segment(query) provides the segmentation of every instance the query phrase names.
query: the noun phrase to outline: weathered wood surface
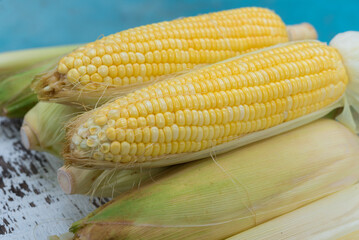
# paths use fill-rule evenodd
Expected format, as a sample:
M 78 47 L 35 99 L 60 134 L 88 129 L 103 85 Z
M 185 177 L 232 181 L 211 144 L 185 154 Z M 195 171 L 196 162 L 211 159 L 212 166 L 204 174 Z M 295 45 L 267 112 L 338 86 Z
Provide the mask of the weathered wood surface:
M 71 223 L 83 217 L 92 211 L 98 206 L 102 204 L 107 199 L 90 199 L 90 197 L 74 195 L 64 195 L 57 183 L 56 174 L 57 169 L 62 165 L 61 160 L 55 158 L 49 155 L 27 150 L 23 148 L 20 141 L 19 130 L 21 123 L 19 120 L 15 121 L 0 117 L 0 239 L 20 239 L 18 240 L 34 239 L 38 240 L 47 239 L 47 236 L 67 232 Z

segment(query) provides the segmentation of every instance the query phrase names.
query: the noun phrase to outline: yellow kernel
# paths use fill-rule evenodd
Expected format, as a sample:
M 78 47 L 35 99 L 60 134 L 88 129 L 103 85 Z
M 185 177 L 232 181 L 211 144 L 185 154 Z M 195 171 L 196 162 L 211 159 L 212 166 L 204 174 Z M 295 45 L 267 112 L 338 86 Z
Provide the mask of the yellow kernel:
M 67 74 L 67 78 L 69 82 L 74 83 L 78 81 L 80 77 L 80 75 L 77 70 L 78 69 L 71 69 Z
M 80 79 L 80 83 L 83 85 L 85 85 L 89 83 L 90 82 L 90 78 L 89 75 L 85 74 L 87 75 L 82 76 Z
M 119 54 L 116 53 L 112 54 L 112 56 L 113 64 L 117 65 L 117 66 L 121 64 L 121 59 Z
M 135 138 L 133 129 L 126 129 L 126 141 L 130 143 L 134 142 Z
M 87 72 L 87 67 L 85 66 L 81 66 L 78 68 L 78 72 L 81 74 L 79 75 L 85 75 Z
M 107 121 L 107 126 L 110 127 L 115 127 L 116 123 L 116 121 L 112 119 L 111 119 Z
M 116 132 L 114 128 L 112 127 L 108 128 L 106 130 L 106 135 L 108 139 L 112 141 L 116 139 Z
M 105 77 L 107 76 L 109 71 L 108 72 L 108 67 L 104 65 L 101 65 L 98 69 L 98 74 L 99 72 L 100 76 Z
M 118 141 L 122 141 L 121 142 L 125 140 L 126 134 L 124 129 L 117 128 L 116 131 L 116 138 Z
M 85 65 L 89 65 L 91 61 L 91 59 L 87 56 L 83 56 L 82 59 L 83 64 Z
M 83 66 L 83 63 L 81 59 L 75 59 L 74 63 L 74 67 L 76 68 L 80 68 L 79 67 Z
M 142 117 L 139 117 L 137 120 L 138 127 L 145 127 L 147 124 L 146 118 Z
M 125 52 L 121 52 L 120 54 L 121 62 L 122 64 L 126 64 L 129 63 L 129 55 Z
M 135 118 L 129 118 L 127 124 L 128 124 L 128 128 L 134 129 L 137 128 L 137 119 Z
M 105 116 L 96 116 L 94 122 L 95 120 L 95 124 L 101 126 L 105 125 L 107 122 L 107 117 Z
M 186 124 L 186 120 L 185 117 L 184 112 L 180 110 L 181 111 L 177 111 L 176 114 L 176 121 L 177 125 L 182 126 L 184 126 Z
M 117 119 L 120 117 L 120 113 L 117 109 L 113 109 L 109 111 L 107 115 L 108 117 L 108 118 L 116 120 Z
M 158 141 L 159 133 L 159 129 L 156 127 L 151 127 L 151 142 L 153 142 L 153 143 Z
M 116 155 L 120 153 L 121 149 L 121 143 L 117 142 L 119 141 L 115 141 L 111 143 L 110 149 L 111 153 Z
M 62 74 L 66 74 L 68 71 L 68 69 L 66 65 L 62 63 L 60 63 L 57 69 L 58 72 Z
M 121 79 L 122 78 L 126 76 L 126 70 L 124 65 L 120 65 L 117 67 L 118 75 Z
M 129 143 L 125 141 L 126 142 L 122 142 L 121 145 L 121 155 L 128 155 L 130 150 L 130 145 Z
M 71 69 L 72 67 L 73 69 L 74 59 L 73 57 L 65 57 L 64 59 L 64 63 L 67 67 L 67 68 Z
M 91 75 L 91 81 L 94 82 L 102 82 L 103 80 L 103 78 L 97 73 L 95 73 Z
M 143 140 L 141 140 L 145 143 L 146 143 L 150 142 L 151 138 L 151 131 L 149 127 L 145 127 L 143 130 Z
M 145 144 L 143 143 L 138 143 L 137 146 L 137 155 L 142 156 L 145 152 Z
M 93 74 L 97 72 L 97 67 L 91 64 L 87 66 L 87 72 L 89 75 Z
M 153 63 L 153 59 L 154 59 L 152 52 L 147 52 L 144 57 L 145 57 L 145 62 L 148 63 Z
M 145 56 L 141 53 L 137 52 L 136 55 L 137 63 L 144 63 L 145 61 Z
M 166 126 L 163 130 L 164 130 L 165 140 L 167 142 L 171 142 L 172 140 L 172 129 L 170 127 Z
M 130 146 L 130 148 L 129 155 L 132 156 L 136 155 L 137 151 L 137 144 L 136 143 L 132 143 Z
M 185 109 L 187 110 L 184 110 L 185 120 L 185 125 L 191 125 L 192 123 L 192 113 L 189 109 Z
M 152 156 L 158 156 L 160 151 L 160 146 L 157 142 L 156 144 L 153 144 Z
M 129 106 L 128 107 L 128 113 L 129 113 L 131 117 L 139 117 L 138 111 L 135 105 L 133 104 Z
M 91 63 L 97 67 L 101 66 L 102 65 L 102 61 L 100 57 L 97 56 L 91 59 Z
M 142 130 L 138 128 L 134 130 L 135 142 L 141 142 L 142 140 Z
M 107 76 L 103 78 L 103 82 L 107 85 L 112 85 L 113 83 L 112 78 L 108 76 Z
M 104 65 L 111 66 L 113 63 L 112 57 L 109 55 L 107 54 L 102 57 L 102 62 Z
M 108 75 L 113 78 L 115 78 L 117 75 L 117 67 L 115 66 L 110 66 L 108 69 Z
M 158 115 L 157 113 L 155 117 L 156 119 L 156 126 L 159 128 L 163 128 L 165 125 L 165 119 L 163 114 L 162 113 L 158 113 Z
M 154 126 L 155 126 L 155 116 L 152 114 L 151 114 L 147 116 L 146 119 L 147 125 L 151 127 Z
M 96 49 L 94 48 L 92 48 L 88 50 L 86 54 L 88 57 L 92 58 L 96 56 L 97 54 Z
M 152 143 L 148 143 L 145 145 L 145 149 L 144 156 L 150 156 L 152 154 L 153 148 L 153 144 Z
M 126 129 L 127 127 L 127 122 L 126 118 L 119 118 L 116 122 L 116 126 L 117 128 L 121 128 Z

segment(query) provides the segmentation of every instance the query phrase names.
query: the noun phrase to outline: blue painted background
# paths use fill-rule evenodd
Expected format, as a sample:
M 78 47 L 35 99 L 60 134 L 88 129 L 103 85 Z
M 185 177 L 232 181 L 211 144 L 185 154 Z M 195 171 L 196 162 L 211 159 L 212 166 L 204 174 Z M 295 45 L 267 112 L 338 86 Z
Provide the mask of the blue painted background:
M 105 0 L 101 1 L 91 0 L 0 0 L 0 52 L 5 51 L 25 48 L 89 42 L 98 38 L 101 34 L 106 35 L 120 31 L 128 28 L 150 23 L 203 13 L 247 6 L 259 6 L 271 8 L 280 15 L 287 25 L 307 21 L 313 24 L 318 31 L 320 40 L 328 42 L 337 33 L 349 30 L 359 30 L 359 0 L 353 0 L 243 0 L 180 0 L 176 1 L 154 0 Z

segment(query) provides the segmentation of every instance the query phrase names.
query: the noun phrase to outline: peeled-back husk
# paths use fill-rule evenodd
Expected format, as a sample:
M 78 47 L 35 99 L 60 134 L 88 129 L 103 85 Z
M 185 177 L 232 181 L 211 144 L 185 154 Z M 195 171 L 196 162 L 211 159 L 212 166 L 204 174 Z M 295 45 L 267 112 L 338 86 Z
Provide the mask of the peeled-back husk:
M 73 224 L 70 230 L 76 234 L 76 239 L 217 239 L 223 239 L 279 216 L 354 184 L 359 180 L 359 138 L 338 122 L 323 119 L 291 131 L 212 158 L 194 162 L 173 168 L 166 174 L 138 190 L 130 192 L 99 208 L 85 218 Z

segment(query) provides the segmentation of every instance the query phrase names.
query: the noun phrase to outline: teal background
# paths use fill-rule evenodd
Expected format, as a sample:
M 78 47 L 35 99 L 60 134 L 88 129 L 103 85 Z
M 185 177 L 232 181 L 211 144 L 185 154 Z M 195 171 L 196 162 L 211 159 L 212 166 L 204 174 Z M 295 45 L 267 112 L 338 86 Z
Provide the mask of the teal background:
M 189 16 L 216 11 L 247 6 L 258 6 L 270 8 L 280 15 L 286 24 L 293 24 L 305 21 L 312 23 L 318 31 L 320 40 L 328 42 L 337 33 L 350 30 L 359 30 L 359 0 L 344 0 L 340 1 L 328 0 L 303 0 L 299 1 L 289 0 L 239 0 L 235 1 L 225 0 L 184 0 L 180 1 L 150 0 L 105 0 L 101 1 L 89 0 L 0 0 L 0 52 L 11 50 L 26 48 L 88 42 L 95 40 L 99 37 L 137 26 L 185 16 Z

